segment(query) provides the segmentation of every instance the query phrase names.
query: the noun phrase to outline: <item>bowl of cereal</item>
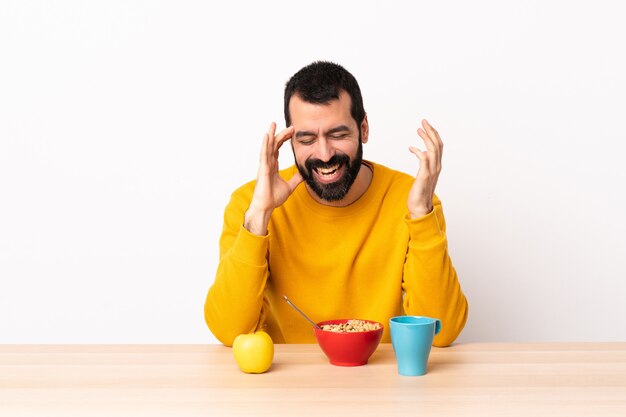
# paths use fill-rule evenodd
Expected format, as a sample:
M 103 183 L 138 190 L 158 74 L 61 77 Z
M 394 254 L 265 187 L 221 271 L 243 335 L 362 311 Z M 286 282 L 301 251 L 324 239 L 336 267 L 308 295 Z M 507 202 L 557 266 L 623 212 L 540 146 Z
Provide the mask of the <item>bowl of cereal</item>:
M 378 322 L 369 320 L 349 319 L 341 319 L 337 320 L 330 320 L 317 323 L 320 329 L 314 328 L 315 335 L 319 345 L 329 359 L 331 364 L 339 366 L 358 366 L 367 364 L 368 360 L 376 349 L 381 339 L 383 332 L 383 325 Z

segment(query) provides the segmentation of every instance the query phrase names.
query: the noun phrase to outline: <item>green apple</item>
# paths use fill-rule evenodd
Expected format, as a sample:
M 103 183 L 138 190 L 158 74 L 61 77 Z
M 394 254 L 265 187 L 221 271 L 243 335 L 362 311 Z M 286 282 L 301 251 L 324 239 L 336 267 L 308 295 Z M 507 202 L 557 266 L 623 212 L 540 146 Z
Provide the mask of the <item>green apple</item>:
M 237 336 L 234 341 L 232 347 L 234 357 L 240 369 L 246 373 L 262 373 L 267 371 L 272 364 L 274 352 L 274 345 L 270 336 L 265 331 L 259 331 L 249 334 L 242 334 Z

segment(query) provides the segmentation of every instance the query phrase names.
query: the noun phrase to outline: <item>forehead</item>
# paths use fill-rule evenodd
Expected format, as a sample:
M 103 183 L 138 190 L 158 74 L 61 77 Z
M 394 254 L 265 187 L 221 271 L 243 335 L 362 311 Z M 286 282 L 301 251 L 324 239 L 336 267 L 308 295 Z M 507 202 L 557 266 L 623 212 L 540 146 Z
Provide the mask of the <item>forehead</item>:
M 289 108 L 292 125 L 298 130 L 329 129 L 341 124 L 352 127 L 356 127 L 356 123 L 350 114 L 351 100 L 349 95 L 346 91 L 341 91 L 338 98 L 322 104 L 306 102 L 300 98 L 297 94 L 292 96 L 289 104 Z

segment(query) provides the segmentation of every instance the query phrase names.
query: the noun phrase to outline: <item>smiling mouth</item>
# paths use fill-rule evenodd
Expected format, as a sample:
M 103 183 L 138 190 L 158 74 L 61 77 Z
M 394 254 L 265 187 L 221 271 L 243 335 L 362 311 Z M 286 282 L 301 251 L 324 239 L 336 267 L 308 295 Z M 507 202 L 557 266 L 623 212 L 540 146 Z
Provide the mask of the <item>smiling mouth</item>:
M 329 178 L 333 176 L 341 166 L 341 164 L 338 164 L 333 166 L 325 168 L 314 168 L 315 172 L 319 175 L 324 178 Z

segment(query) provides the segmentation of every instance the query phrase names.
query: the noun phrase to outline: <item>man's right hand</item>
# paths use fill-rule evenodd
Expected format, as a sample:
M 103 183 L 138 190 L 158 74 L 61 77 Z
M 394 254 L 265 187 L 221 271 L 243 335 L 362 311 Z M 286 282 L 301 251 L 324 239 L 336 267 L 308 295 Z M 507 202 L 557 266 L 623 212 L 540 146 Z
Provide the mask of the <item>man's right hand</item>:
M 303 180 L 301 175 L 298 171 L 289 181 L 285 181 L 279 174 L 278 160 L 279 150 L 283 143 L 291 138 L 294 130 L 292 126 L 287 128 L 275 136 L 276 124 L 272 123 L 264 137 L 261 149 L 259 167 L 253 197 L 249 207 L 244 216 L 244 227 L 252 233 L 261 236 L 266 235 L 268 223 L 273 210 L 283 204 Z

